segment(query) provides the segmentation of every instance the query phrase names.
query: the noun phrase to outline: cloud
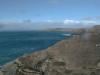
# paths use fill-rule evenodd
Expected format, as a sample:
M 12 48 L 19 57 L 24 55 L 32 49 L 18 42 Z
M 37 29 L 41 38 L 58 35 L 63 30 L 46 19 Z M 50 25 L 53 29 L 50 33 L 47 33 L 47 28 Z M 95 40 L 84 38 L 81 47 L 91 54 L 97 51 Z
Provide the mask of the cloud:
M 77 24 L 81 22 L 74 20 L 66 19 L 62 22 L 64 22 L 64 24 Z
M 62 22 L 65 24 L 82 24 L 86 25 L 91 24 L 96 24 L 99 23 L 93 20 L 78 20 L 80 21 L 76 20 L 66 19 Z
M 24 31 L 35 30 L 39 30 L 51 28 L 77 28 L 90 27 L 95 25 L 100 24 L 100 23 L 97 22 L 93 20 L 78 20 L 66 19 L 62 21 L 47 20 L 40 22 L 32 22 L 29 20 L 21 22 L 0 22 L 0 31 Z
M 92 17 L 86 17 L 81 20 L 89 20 L 87 21 L 96 20 L 100 20 L 100 16 L 96 16 Z
M 100 16 L 97 16 L 96 19 L 99 20 L 100 20 Z
M 93 20 L 94 18 L 89 16 L 87 17 L 81 19 L 83 20 Z
M 100 23 L 94 20 L 77 20 L 65 19 L 63 22 L 65 27 L 76 28 L 87 27 L 91 27 L 95 25 L 100 24 Z
M 44 22 L 55 22 L 52 20 L 47 20 Z
M 97 24 L 99 23 L 93 20 L 82 20 L 84 21 L 79 21 L 82 22 L 84 24 Z
M 26 30 L 24 31 L 29 30 L 33 30 L 34 28 L 32 24 L 33 23 L 26 23 L 22 22 L 24 23 L 13 22 L 9 22 L 7 23 L 0 23 L 0 31 L 22 31 Z

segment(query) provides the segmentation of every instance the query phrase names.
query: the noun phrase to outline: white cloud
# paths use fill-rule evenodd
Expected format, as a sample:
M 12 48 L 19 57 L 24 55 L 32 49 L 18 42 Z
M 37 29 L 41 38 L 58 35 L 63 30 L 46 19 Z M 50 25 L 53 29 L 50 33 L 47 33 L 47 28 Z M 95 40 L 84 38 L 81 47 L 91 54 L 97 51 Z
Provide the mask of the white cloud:
M 21 30 L 23 31 L 24 30 L 35 30 L 39 29 L 54 28 L 75 28 L 86 27 L 90 27 L 97 24 L 100 24 L 100 23 L 97 22 L 93 20 L 79 20 L 81 21 L 78 20 L 66 19 L 62 21 L 47 20 L 46 20 L 42 22 L 0 22 L 0 31 L 3 30 L 18 30 L 16 31 Z
M 98 24 L 98 22 L 93 20 L 79 20 L 81 21 L 76 20 L 66 19 L 62 22 L 65 24 L 85 24 L 83 25 L 92 24 Z
M 80 22 L 83 22 L 81 23 L 88 24 L 97 24 L 98 22 L 91 20 L 84 20 Z
M 53 22 L 53 20 L 46 20 L 46 22 Z
M 100 24 L 100 22 L 93 20 L 75 20 L 69 19 L 65 19 L 63 22 L 64 26 L 67 27 L 72 27 L 76 28 L 79 27 L 77 28 L 82 27 L 91 27 L 95 25 Z
M 74 20 L 66 19 L 62 22 L 65 24 L 77 24 L 81 22 L 79 21 Z

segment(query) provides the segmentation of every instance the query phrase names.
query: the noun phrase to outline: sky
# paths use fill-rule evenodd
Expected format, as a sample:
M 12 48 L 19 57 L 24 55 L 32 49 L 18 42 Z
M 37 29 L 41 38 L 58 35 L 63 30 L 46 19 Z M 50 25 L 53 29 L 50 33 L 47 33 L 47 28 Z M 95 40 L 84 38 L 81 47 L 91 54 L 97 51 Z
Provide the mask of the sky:
M 30 25 L 30 22 L 38 22 L 37 25 L 40 25 L 41 22 L 43 24 L 40 26 L 49 27 L 47 28 L 51 27 L 49 25 L 53 26 L 56 22 L 56 24 L 55 28 L 58 24 L 58 28 L 62 24 L 63 26 L 61 27 L 67 27 L 68 25 L 72 25 L 73 28 L 73 25 L 83 26 L 84 24 L 86 27 L 86 23 L 87 25 L 90 24 L 98 24 L 100 20 L 100 0 L 0 0 L 0 21 L 1 29 L 4 26 L 9 26 L 7 25 L 12 24 L 19 23 L 17 24 L 22 25 L 22 23 L 19 24 L 20 23 L 18 22 L 23 22 L 28 24 L 29 23 Z M 32 24 L 29 26 L 33 25 L 34 28 L 36 28 L 36 26 Z M 12 25 L 10 26 L 14 26 L 16 25 Z M 22 27 L 26 26 L 25 25 L 23 26 Z M 14 23 L 12 23 L 13 21 Z M 45 25 L 44 23 L 45 21 Z M 27 24 L 26 27 L 27 26 L 28 26 Z M 79 25 L 80 24 L 82 25 Z

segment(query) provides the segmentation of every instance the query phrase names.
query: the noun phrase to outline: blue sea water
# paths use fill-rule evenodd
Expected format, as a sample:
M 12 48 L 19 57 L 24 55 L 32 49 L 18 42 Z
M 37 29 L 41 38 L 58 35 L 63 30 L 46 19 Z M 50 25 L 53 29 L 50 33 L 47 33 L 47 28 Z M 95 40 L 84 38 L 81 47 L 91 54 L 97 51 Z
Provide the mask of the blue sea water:
M 30 53 L 32 52 L 41 50 L 46 48 L 50 46 L 63 39 L 68 37 L 69 39 L 69 36 L 66 37 L 66 36 L 62 34 L 68 34 L 65 32 L 52 32 L 36 31 L 24 31 L 26 32 L 22 31 L 24 32 L 0 32 L 0 65 L 2 65 L 17 58 L 18 57 L 23 55 L 24 54 Z

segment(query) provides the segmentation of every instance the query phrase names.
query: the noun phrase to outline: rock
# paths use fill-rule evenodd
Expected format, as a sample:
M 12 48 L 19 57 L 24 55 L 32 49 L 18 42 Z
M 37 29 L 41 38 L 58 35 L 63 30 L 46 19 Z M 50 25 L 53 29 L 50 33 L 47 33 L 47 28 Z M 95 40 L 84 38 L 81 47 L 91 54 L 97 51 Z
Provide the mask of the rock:
M 99 38 L 100 37 L 99 32 L 95 30 L 94 32 L 94 30 L 91 32 L 88 31 L 88 35 L 87 33 L 83 35 L 78 35 L 78 37 L 74 37 L 70 39 L 65 39 L 50 47 L 44 50 L 23 56 L 17 59 L 15 64 L 14 62 L 4 66 L 3 69 L 7 71 L 8 72 L 2 75 L 6 75 L 100 75 L 100 62 L 98 62 L 100 59 L 100 49 L 96 47 L 97 46 L 95 45 L 100 43 Z M 2 72 L 0 72 L 1 75 L 3 74 L 2 73 Z M 89 39 L 86 39 L 87 38 Z M 17 71 L 17 74 L 16 73 Z
M 0 75 L 3 75 L 3 73 L 4 72 L 0 71 Z

